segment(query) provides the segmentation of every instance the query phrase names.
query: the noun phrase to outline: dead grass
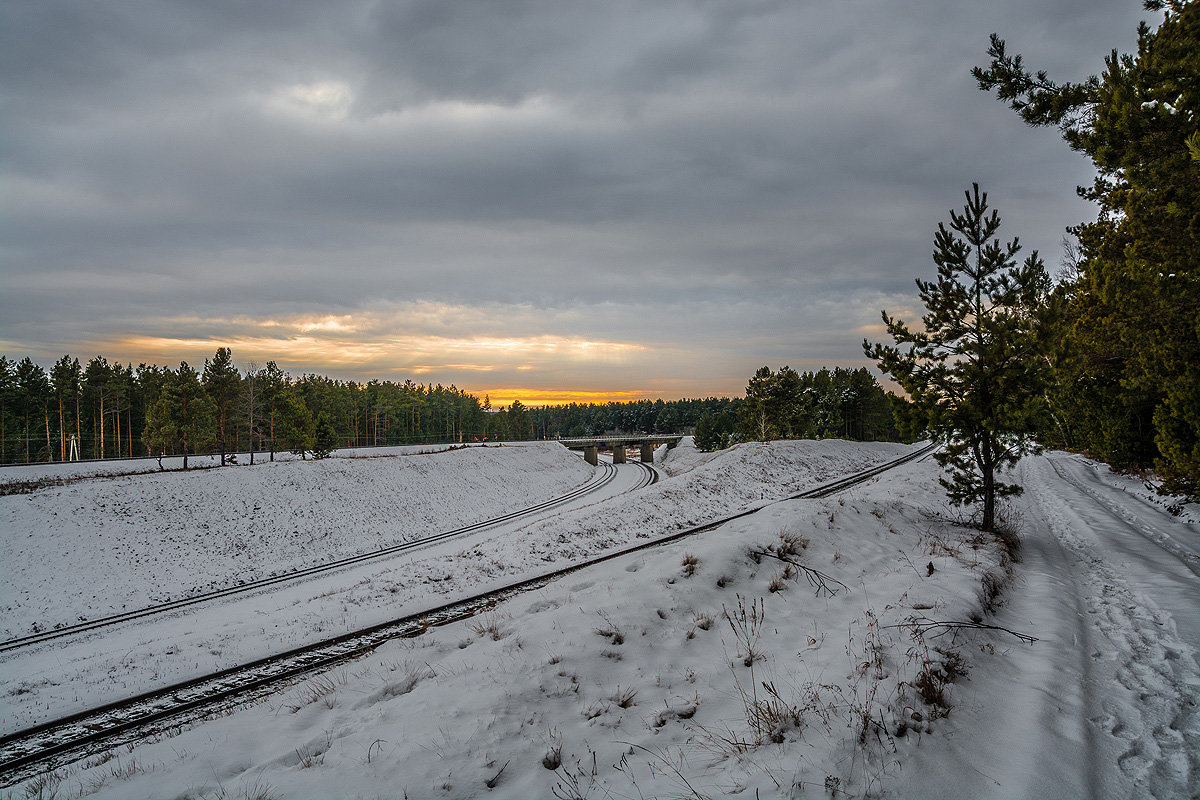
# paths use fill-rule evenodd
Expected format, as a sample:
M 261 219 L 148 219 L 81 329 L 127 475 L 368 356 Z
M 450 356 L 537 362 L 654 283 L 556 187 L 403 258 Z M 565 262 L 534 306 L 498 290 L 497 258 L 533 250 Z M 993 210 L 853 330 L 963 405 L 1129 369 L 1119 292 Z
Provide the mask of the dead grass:
M 297 689 L 293 701 L 289 703 L 285 703 L 282 707 L 294 715 L 304 708 L 319 701 L 324 701 L 329 708 L 333 707 L 333 696 L 339 686 L 331 676 L 322 675 L 307 682 Z
M 491 611 L 484 613 L 480 619 L 470 624 L 470 630 L 478 636 L 482 638 L 486 637 L 494 641 L 498 641 L 504 637 L 508 633 L 502 626 L 502 620 L 501 615 Z
M 778 535 L 779 542 L 771 545 L 766 548 L 778 557 L 784 558 L 798 554 L 809 546 L 811 540 L 786 527 Z
M 595 634 L 608 639 L 612 645 L 620 645 L 624 643 L 625 637 L 621 629 L 603 612 L 597 612 L 605 624 L 594 629 Z
M 618 685 L 613 695 L 607 698 L 620 708 L 625 709 L 637 704 L 635 700 L 639 690 L 627 689 L 623 689 Z
M 723 605 L 721 610 L 733 633 L 737 647 L 737 658 L 741 660 L 745 666 L 750 667 L 761 655 L 757 648 L 765 617 L 763 597 L 752 601 L 747 608 L 743 595 L 737 594 L 737 606 L 732 612 Z
M 550 728 L 547 734 L 547 751 L 541 761 L 544 768 L 553 771 L 558 769 L 562 763 L 562 749 L 563 745 L 561 735 L 556 729 Z
M 797 574 L 792 565 L 788 564 L 785 568 L 774 576 L 768 585 L 768 592 L 773 593 L 780 592 L 788 586 L 788 582 L 794 578 Z

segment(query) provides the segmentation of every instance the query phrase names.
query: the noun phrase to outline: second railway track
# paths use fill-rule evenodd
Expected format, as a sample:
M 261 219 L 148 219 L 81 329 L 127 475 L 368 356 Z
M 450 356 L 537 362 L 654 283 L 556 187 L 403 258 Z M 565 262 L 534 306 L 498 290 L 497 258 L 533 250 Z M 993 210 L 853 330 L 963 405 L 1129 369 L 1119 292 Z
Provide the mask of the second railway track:
M 390 640 L 418 635 L 427 629 L 471 616 L 517 594 L 541 587 L 564 576 L 595 565 L 707 531 L 781 501 L 775 499 L 701 525 L 603 555 L 465 599 L 293 649 L 15 732 L 0 737 L 0 787 L 8 787 L 35 775 L 113 747 L 183 725 L 231 705 L 247 702 L 274 690 L 286 682 L 329 669 L 363 655 Z M 837 493 L 931 452 L 937 445 L 931 444 L 904 456 L 784 499 L 818 498 Z M 658 475 L 651 467 L 641 480 L 654 483 Z

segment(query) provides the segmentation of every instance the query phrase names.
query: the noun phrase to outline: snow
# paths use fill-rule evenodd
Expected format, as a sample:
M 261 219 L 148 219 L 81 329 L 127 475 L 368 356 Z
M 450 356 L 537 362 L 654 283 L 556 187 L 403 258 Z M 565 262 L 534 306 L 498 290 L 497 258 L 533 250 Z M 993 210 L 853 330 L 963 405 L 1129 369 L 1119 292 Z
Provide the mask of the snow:
M 1200 721 L 1197 716 L 1200 586 L 1196 573 L 1200 527 L 1184 516 L 1175 518 L 1148 497 L 1142 484 L 1079 456 L 1049 453 L 1022 461 L 1016 475 L 1027 491 L 1014 507 L 1020 515 L 1025 542 L 1015 580 L 997 617 L 998 623 L 1022 627 L 1041 638 L 1034 648 L 1004 651 L 988 661 L 986 680 L 973 679 L 961 696 L 965 708 L 944 748 L 923 751 L 900 785 L 902 795 L 930 797 L 995 796 L 1038 797 L 1195 797 L 1200 789 Z M 953 786 L 938 777 L 949 770 L 958 778 Z
M 1008 510 L 1025 539 L 1018 562 L 1010 563 L 1004 547 L 961 524 L 943 500 L 935 462 L 925 457 L 826 499 L 774 500 L 905 452 L 908 447 L 830 441 L 747 444 L 716 454 L 698 454 L 687 440 L 660 459 L 668 478 L 649 488 L 595 500 L 376 571 L 320 605 L 326 582 L 304 588 L 307 626 L 349 606 L 365 619 L 397 572 L 408 575 L 389 610 L 400 612 L 550 568 L 546 562 L 574 560 L 751 506 L 762 510 L 694 537 L 606 562 L 505 602 L 486 614 L 385 645 L 363 660 L 291 687 L 273 699 L 59 772 L 52 781 L 61 796 L 118 797 L 548 797 L 776 796 L 1019 797 L 1196 797 L 1200 744 L 1196 561 L 1200 529 L 1188 515 L 1172 516 L 1138 483 L 1075 456 L 1052 453 L 1022 461 L 1017 476 L 1027 490 Z M 183 648 L 257 639 L 259 628 L 229 618 L 263 613 L 280 620 L 293 595 L 284 592 L 215 609 L 220 625 L 186 618 L 197 639 L 190 644 L 175 625 L 129 632 Z M 82 658 L 80 648 L 115 651 L 126 646 L 118 631 L 101 642 L 57 645 L 6 666 L 6 670 L 51 671 L 55 661 Z M 829 578 L 822 592 L 779 554 Z M 958 621 L 968 626 L 918 633 L 921 619 Z M 1032 645 L 1003 630 L 970 628 L 974 620 L 1038 638 Z M 26 701 L 2 683 L 10 711 Z M 131 690 L 150 681 L 130 664 Z M 108 663 L 98 655 L 88 674 L 103 675 Z M 89 695 L 99 687 L 76 676 Z
M 374 550 L 488 518 L 562 494 L 590 478 L 593 469 L 557 444 L 471 448 L 418 456 L 391 451 L 341 451 L 338 457 L 309 462 L 294 460 L 224 468 L 130 474 L 131 468 L 156 462 L 62 464 L 0 475 L 9 482 L 83 476 L 88 477 L 28 494 L 0 495 L 0 557 L 8 578 L 0 589 L 0 637 L 28 634 L 35 623 L 43 629 L 136 608 Z

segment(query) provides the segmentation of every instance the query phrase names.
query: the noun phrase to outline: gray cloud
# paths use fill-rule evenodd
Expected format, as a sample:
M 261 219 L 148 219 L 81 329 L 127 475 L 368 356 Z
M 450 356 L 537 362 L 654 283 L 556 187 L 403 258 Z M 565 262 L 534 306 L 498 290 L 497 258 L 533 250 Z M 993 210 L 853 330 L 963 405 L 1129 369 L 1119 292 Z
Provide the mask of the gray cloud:
M 1007 231 L 1055 262 L 1063 229 L 1093 213 L 1073 192 L 1090 172 L 1051 131 L 1033 131 L 975 88 L 967 70 L 985 57 L 988 32 L 998 31 L 1031 62 L 1075 80 L 1099 69 L 1110 47 L 1131 48 L 1140 7 L 1126 0 L 1003 3 L 702 3 L 364 2 L 355 3 L 6 3 L 0 12 L 1 192 L 4 221 L 0 348 L 44 359 L 94 346 L 119 359 L 166 361 L 225 338 L 236 351 L 267 352 L 274 335 L 294 366 L 349 376 L 412 368 L 403 343 L 375 326 L 383 309 L 427 302 L 469 316 L 477 334 L 526 343 L 476 354 L 489 360 L 463 369 L 455 344 L 421 353 L 423 375 L 465 386 L 613 389 L 668 387 L 673 394 L 739 390 L 753 364 L 858 363 L 864 327 L 876 323 L 879 307 L 912 303 L 912 278 L 929 274 L 932 231 L 973 180 L 982 183 L 1005 218 Z M 603 341 L 623 356 L 598 364 L 553 341 Z M 405 323 L 407 338 L 446 336 L 447 319 Z M 326 316 L 369 321 L 338 333 L 300 326 Z M 335 344 L 363 346 L 359 360 L 338 360 Z

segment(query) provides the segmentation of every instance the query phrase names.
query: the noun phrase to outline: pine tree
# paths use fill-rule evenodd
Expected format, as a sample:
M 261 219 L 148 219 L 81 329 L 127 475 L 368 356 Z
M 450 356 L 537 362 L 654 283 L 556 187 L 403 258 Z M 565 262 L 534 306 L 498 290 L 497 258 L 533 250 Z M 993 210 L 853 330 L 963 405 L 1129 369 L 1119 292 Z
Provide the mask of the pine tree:
M 745 401 L 739 409 L 738 420 L 739 430 L 749 439 L 768 443 L 779 435 L 778 414 L 775 389 L 778 377 L 764 364 L 748 381 Z
M 698 420 L 694 432 L 694 444 L 700 451 L 712 451 L 720 448 L 720 437 L 716 429 L 715 419 L 711 412 L 705 411 Z
M 50 383 L 43 369 L 26 356 L 16 367 L 15 373 L 16 395 L 18 408 L 22 415 L 25 462 L 30 463 L 36 455 L 48 460 L 52 460 L 48 421 L 48 407 L 51 391 Z M 44 451 L 32 449 L 31 444 L 34 436 L 40 433 L 44 421 L 46 432 L 46 446 Z
M 149 448 L 161 456 L 166 453 L 178 451 L 182 453 L 184 470 L 188 469 L 188 456 L 211 444 L 216 438 L 216 407 L 201 385 L 198 373 L 183 361 L 177 371 L 168 371 L 165 375 L 159 397 L 148 409 L 144 440 Z
M 9 423 L 13 419 L 12 410 L 16 394 L 16 363 L 4 356 L 0 355 L 0 464 L 8 463 L 9 445 Z
M 211 361 L 206 359 L 203 375 L 203 383 L 205 390 L 215 405 L 217 417 L 217 434 L 221 456 L 221 464 L 225 464 L 227 446 L 226 429 L 229 412 L 234 406 L 241 389 L 241 381 L 239 373 L 232 363 L 231 350 L 226 347 L 219 347 Z
M 1043 391 L 1048 379 L 1048 365 L 1037 355 L 1045 349 L 1045 330 L 1036 312 L 1050 284 L 1036 251 L 1018 268 L 1015 257 L 1021 248 L 1016 238 L 1004 245 L 996 237 L 1001 221 L 995 210 L 988 213 L 987 197 L 976 184 L 967 195 L 963 214 L 950 211 L 950 229 L 940 222 L 935 238 L 936 281 L 917 280 L 918 292 L 928 311 L 922 318 L 924 330 L 910 331 L 904 322 L 881 313 L 896 346 L 862 343 L 866 352 L 908 392 L 930 430 L 946 441 L 936 458 L 950 473 L 940 480 L 955 505 L 982 503 L 982 529 L 996 530 L 996 499 L 1021 492 L 1020 486 L 999 482 L 996 472 L 1015 463 L 1029 448 L 1040 421 Z
M 327 457 L 337 448 L 338 438 L 336 431 L 328 416 L 324 411 L 319 411 L 316 417 L 315 424 L 315 430 L 310 451 L 314 459 L 323 459 Z
M 531 434 L 531 425 L 527 408 L 518 400 L 514 400 L 510 406 L 507 413 L 508 439 L 515 441 L 524 441 L 529 439 Z
M 74 428 L 66 422 L 69 413 L 73 418 L 77 415 L 79 395 L 82 387 L 82 369 L 77 359 L 64 354 L 51 368 L 51 379 L 55 398 L 57 403 L 60 461 L 66 461 L 68 456 L 67 447 L 68 432 Z
M 271 416 L 272 434 L 272 460 L 274 455 L 276 441 L 289 451 L 304 458 L 315 445 L 315 419 L 293 385 L 284 384 L 282 388 L 272 395 Z

